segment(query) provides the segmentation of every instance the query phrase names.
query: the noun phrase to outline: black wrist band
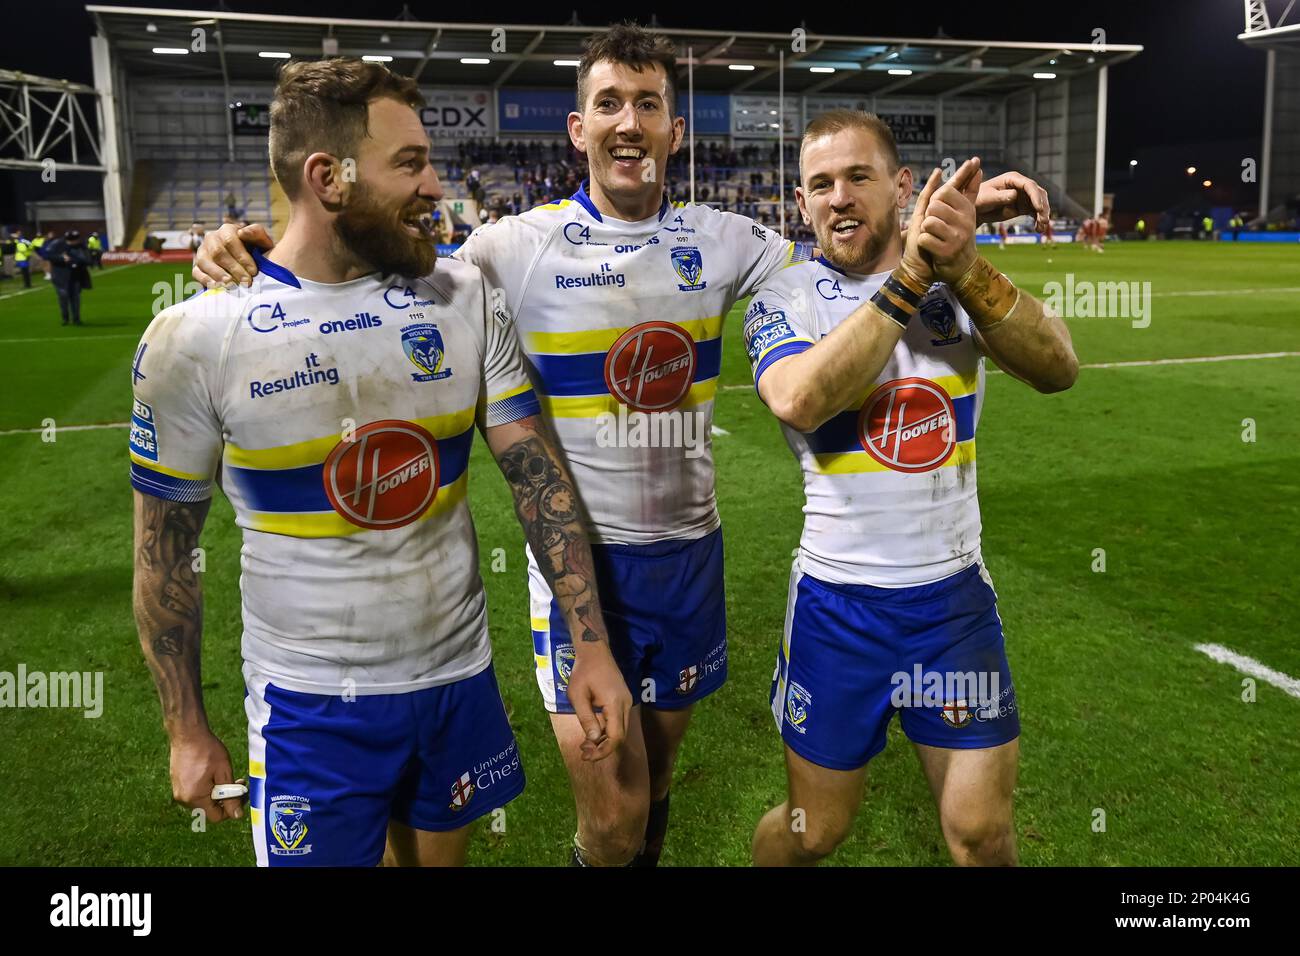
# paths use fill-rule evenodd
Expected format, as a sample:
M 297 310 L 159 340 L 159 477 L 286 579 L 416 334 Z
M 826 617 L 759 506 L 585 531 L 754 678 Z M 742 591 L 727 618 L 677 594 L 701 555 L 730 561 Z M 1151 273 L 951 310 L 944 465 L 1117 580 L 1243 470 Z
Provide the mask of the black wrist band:
M 923 297 L 906 286 L 894 276 L 889 275 L 882 286 L 895 296 L 914 308 L 918 307 Z
M 871 303 L 882 313 L 906 329 L 912 313 L 902 308 L 889 298 L 882 289 L 876 292 L 871 298 Z

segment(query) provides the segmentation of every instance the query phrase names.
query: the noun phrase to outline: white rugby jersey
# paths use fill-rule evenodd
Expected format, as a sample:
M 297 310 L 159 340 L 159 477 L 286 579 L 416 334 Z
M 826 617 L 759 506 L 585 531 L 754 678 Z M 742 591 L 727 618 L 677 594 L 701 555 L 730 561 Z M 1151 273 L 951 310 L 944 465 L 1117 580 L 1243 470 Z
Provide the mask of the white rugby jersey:
M 132 485 L 142 492 L 177 502 L 210 498 L 214 478 L 231 501 L 242 533 L 243 657 L 278 685 L 308 693 L 401 693 L 452 682 L 480 672 L 491 660 L 475 534 L 466 500 L 467 466 L 476 421 L 491 427 L 538 413 L 513 334 L 489 313 L 482 273 L 469 264 L 441 259 L 430 276 L 414 280 L 372 275 L 341 284 L 312 283 L 259 256 L 259 272 L 249 289 L 207 292 L 158 314 L 142 338 L 133 368 L 134 403 L 130 441 Z
M 700 205 L 671 206 L 666 199 L 655 216 L 635 223 L 604 218 L 589 199 L 585 183 L 573 197 L 477 228 L 456 255 L 480 267 L 513 316 L 530 375 L 543 411 L 552 421 L 591 519 L 594 541 L 632 545 L 701 537 L 719 527 L 711 452 L 712 407 L 721 363 L 723 322 L 733 304 L 807 252 L 749 219 Z
M 975 345 L 970 319 L 944 284 L 933 285 L 877 379 L 864 385 L 854 402 L 809 434 L 781 425 L 803 472 L 806 499 L 799 559 L 803 571 L 828 582 L 894 587 L 931 583 L 961 570 L 979 558 L 981 524 L 976 489 L 975 436 L 984 386 L 983 360 Z M 775 360 L 809 349 L 874 294 L 890 273 L 851 276 L 820 258 L 785 271 L 755 294 L 745 317 L 744 336 L 757 383 Z

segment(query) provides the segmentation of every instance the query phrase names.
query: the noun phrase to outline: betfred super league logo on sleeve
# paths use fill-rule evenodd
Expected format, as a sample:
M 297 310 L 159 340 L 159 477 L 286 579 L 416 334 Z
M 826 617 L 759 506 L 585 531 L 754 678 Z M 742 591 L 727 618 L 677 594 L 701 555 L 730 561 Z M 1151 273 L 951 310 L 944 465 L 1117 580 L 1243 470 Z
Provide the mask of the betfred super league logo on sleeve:
M 153 462 L 159 462 L 156 426 L 152 406 L 137 399 L 133 403 L 130 437 L 130 447 L 133 452 L 141 457 Z
M 421 371 L 412 375 L 413 381 L 424 382 L 443 379 L 452 375 L 452 369 L 443 367 L 446 354 L 443 339 L 436 325 L 429 323 L 420 323 L 401 328 L 401 343 L 407 358 Z

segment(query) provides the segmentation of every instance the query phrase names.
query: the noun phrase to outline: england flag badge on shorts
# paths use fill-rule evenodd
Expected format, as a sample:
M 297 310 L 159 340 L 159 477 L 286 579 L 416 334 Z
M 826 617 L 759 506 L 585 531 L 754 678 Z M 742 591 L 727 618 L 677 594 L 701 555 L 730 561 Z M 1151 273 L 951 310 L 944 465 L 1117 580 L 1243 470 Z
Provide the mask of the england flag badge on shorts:
M 692 665 L 679 671 L 679 677 L 678 692 L 682 694 L 686 694 L 693 690 L 698 682 L 698 665 Z
M 469 772 L 464 772 L 451 788 L 451 801 L 450 806 L 453 811 L 460 811 L 466 806 L 474 795 L 475 789 Z

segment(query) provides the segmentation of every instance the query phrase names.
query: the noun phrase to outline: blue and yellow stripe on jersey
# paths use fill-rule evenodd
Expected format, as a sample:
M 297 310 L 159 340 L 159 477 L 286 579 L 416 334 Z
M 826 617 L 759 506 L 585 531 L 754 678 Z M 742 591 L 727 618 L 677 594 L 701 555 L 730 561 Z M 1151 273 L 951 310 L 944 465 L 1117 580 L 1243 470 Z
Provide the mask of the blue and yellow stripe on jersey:
M 331 506 L 324 487 L 323 466 L 330 453 L 342 439 L 336 434 L 283 446 L 263 449 L 246 449 L 227 443 L 223 461 L 223 488 L 236 499 L 241 523 L 252 530 L 303 538 L 348 536 L 369 530 L 349 521 Z M 468 408 L 451 414 L 411 419 L 437 439 L 439 489 L 427 509 L 415 520 L 422 521 L 449 512 L 465 499 L 468 476 L 468 461 L 473 439 L 475 408 Z
M 488 427 L 512 422 L 541 413 L 537 397 L 530 384 L 526 382 L 518 387 L 488 398 L 486 405 L 485 422 Z
M 774 363 L 789 356 L 799 354 L 813 347 L 814 343 L 811 339 L 797 335 L 790 330 L 787 322 L 785 323 L 788 334 L 781 335 L 779 327 L 776 331 L 776 336 L 770 343 L 762 347 L 755 359 L 753 375 L 756 391 L 763 373 Z
M 604 413 L 617 414 L 620 403 L 609 391 L 605 378 L 605 364 L 609 350 L 630 327 L 564 332 L 529 332 L 524 335 L 525 358 L 543 410 L 554 418 L 594 418 Z M 693 384 L 678 407 L 684 409 L 698 406 L 714 399 L 721 365 L 723 316 L 673 322 L 695 340 L 697 359 Z
M 796 265 L 801 263 L 813 261 L 814 257 L 815 244 L 811 242 L 799 242 L 791 241 L 789 247 L 785 267 Z
M 818 473 L 831 475 L 892 471 L 889 467 L 873 458 L 862 446 L 858 430 L 858 423 L 862 405 L 874 390 L 875 386 L 861 395 L 851 408 L 839 413 L 805 436 Z M 956 432 L 953 450 L 938 467 L 949 467 L 975 461 L 975 412 L 977 400 L 977 373 L 972 372 L 969 376 L 926 377 L 947 392 L 953 404 Z
M 266 769 L 264 761 L 250 759 L 248 772 L 250 821 L 254 827 L 260 826 L 265 806 L 265 793 Z
M 211 497 L 211 482 L 209 477 L 175 470 L 146 459 L 131 451 L 130 479 L 133 487 L 145 494 L 175 502 L 190 503 L 205 500 Z

